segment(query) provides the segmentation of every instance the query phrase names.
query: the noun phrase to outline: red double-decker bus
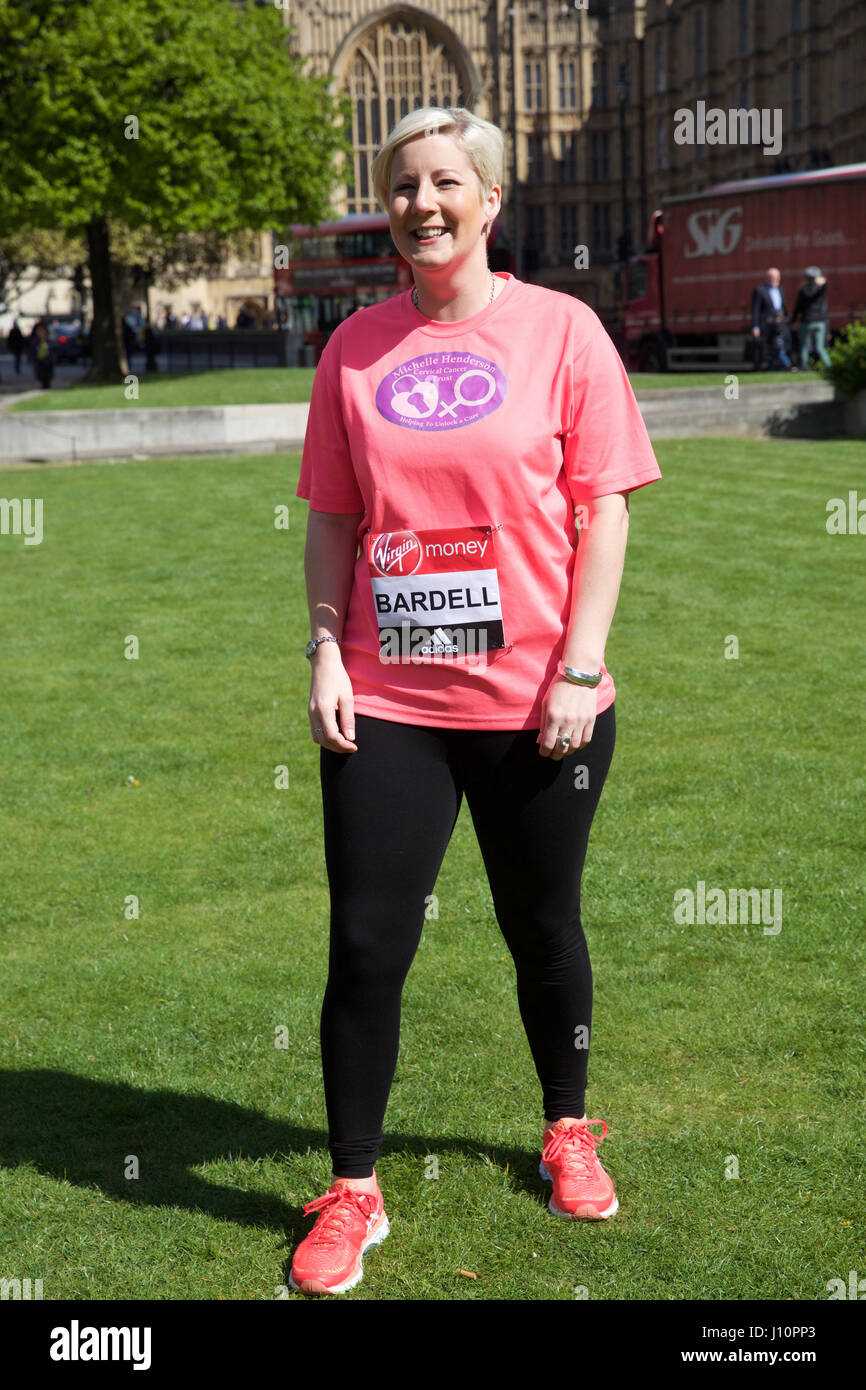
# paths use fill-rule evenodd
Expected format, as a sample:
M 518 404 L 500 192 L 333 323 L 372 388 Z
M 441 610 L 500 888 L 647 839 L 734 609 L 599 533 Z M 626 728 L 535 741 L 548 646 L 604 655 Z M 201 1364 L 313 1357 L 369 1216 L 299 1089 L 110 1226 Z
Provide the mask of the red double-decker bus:
M 275 268 L 275 306 L 289 329 L 303 334 L 303 342 L 315 346 L 316 360 L 334 328 L 358 308 L 385 299 L 412 287 L 413 280 L 409 264 L 397 251 L 391 237 L 389 219 L 386 213 L 359 213 L 313 227 L 293 223 L 288 242 L 288 266 Z M 494 221 L 487 241 L 490 269 L 513 271 L 513 256 L 498 222 Z

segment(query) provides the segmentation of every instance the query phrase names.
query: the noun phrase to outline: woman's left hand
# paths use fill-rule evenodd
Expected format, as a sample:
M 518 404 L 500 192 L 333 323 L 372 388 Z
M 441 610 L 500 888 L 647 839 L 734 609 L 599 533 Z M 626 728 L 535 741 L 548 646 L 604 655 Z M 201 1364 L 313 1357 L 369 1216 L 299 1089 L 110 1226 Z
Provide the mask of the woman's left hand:
M 540 755 L 557 760 L 576 752 L 591 740 L 596 718 L 597 689 L 578 685 L 557 674 L 548 687 L 542 703 L 541 722 L 537 741 Z M 568 749 L 564 751 L 558 740 L 561 735 L 569 735 L 571 740 Z

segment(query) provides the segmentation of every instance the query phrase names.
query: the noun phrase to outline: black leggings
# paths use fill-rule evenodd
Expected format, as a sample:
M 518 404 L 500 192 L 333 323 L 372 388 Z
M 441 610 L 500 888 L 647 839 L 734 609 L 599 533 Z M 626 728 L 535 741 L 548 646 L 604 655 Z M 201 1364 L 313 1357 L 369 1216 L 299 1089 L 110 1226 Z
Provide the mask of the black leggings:
M 588 746 L 557 761 L 538 754 L 537 729 L 476 731 L 405 724 L 357 714 L 354 754 L 320 748 L 325 854 L 331 900 L 329 974 L 322 1007 L 320 1035 L 330 1151 L 335 1176 L 360 1178 L 372 1175 L 383 1135 L 383 1123 L 398 1056 L 402 990 L 421 937 L 427 908 L 465 793 L 489 881 L 497 920 L 515 965 L 519 1009 L 542 1090 L 545 1120 L 584 1115 L 593 977 L 580 916 L 580 883 L 591 823 L 614 752 L 615 716 L 613 704 L 598 716 Z

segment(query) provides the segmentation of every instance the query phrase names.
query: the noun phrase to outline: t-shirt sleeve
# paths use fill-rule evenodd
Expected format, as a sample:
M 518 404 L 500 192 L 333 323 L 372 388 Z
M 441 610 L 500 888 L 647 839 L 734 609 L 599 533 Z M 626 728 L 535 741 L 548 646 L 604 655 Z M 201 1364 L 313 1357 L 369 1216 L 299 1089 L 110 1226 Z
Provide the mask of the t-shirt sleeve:
M 335 333 L 324 348 L 315 372 L 303 449 L 300 475 L 296 496 L 307 499 L 314 510 L 338 513 L 364 513 L 365 505 L 355 474 L 350 445 L 345 426 L 338 383 L 339 350 Z
M 660 479 L 662 475 L 640 410 L 619 352 L 598 317 L 584 305 L 586 316 L 576 320 L 571 366 L 572 380 L 570 407 L 566 406 L 566 427 L 563 439 L 563 464 L 569 491 L 575 503 L 617 492 L 630 491 Z

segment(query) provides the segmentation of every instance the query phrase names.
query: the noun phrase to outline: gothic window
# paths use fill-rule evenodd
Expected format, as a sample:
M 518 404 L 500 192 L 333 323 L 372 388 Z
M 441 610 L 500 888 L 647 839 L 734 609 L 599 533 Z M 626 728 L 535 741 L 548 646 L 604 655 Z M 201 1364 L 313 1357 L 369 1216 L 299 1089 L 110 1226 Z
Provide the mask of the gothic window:
M 560 163 L 559 176 L 561 180 L 568 182 L 577 182 L 577 136 L 573 134 L 560 134 Z
M 346 180 L 347 213 L 380 211 L 369 174 L 373 158 L 399 119 L 421 106 L 466 106 L 467 94 L 463 89 L 457 63 L 444 44 L 425 29 L 410 27 L 401 20 L 384 21 L 362 36 L 346 71 L 346 83 L 353 110 L 352 127 L 347 133 L 353 148 L 352 169 Z
M 748 55 L 750 48 L 750 23 L 749 0 L 740 0 L 739 11 L 740 39 L 740 53 L 742 57 Z
M 609 252 L 611 248 L 611 227 L 610 204 L 593 204 L 593 232 L 596 252 Z
M 578 241 L 578 209 L 576 204 L 560 205 L 560 239 L 559 250 L 563 253 L 573 254 L 574 249 Z
M 535 183 L 544 182 L 544 137 L 540 135 L 528 135 L 527 141 L 528 181 Z
M 542 63 L 534 62 L 525 62 L 524 69 L 525 95 L 525 106 L 527 110 L 541 110 L 543 105 L 542 80 Z
M 576 105 L 576 94 L 575 61 L 560 61 L 558 65 L 559 89 L 559 108 L 564 109 L 574 109 Z
M 694 76 L 704 76 L 704 14 L 702 10 L 697 10 L 694 15 Z
M 591 103 L 593 108 L 606 109 L 608 104 L 608 82 L 607 61 L 605 57 L 593 61 L 592 68 L 592 82 Z

